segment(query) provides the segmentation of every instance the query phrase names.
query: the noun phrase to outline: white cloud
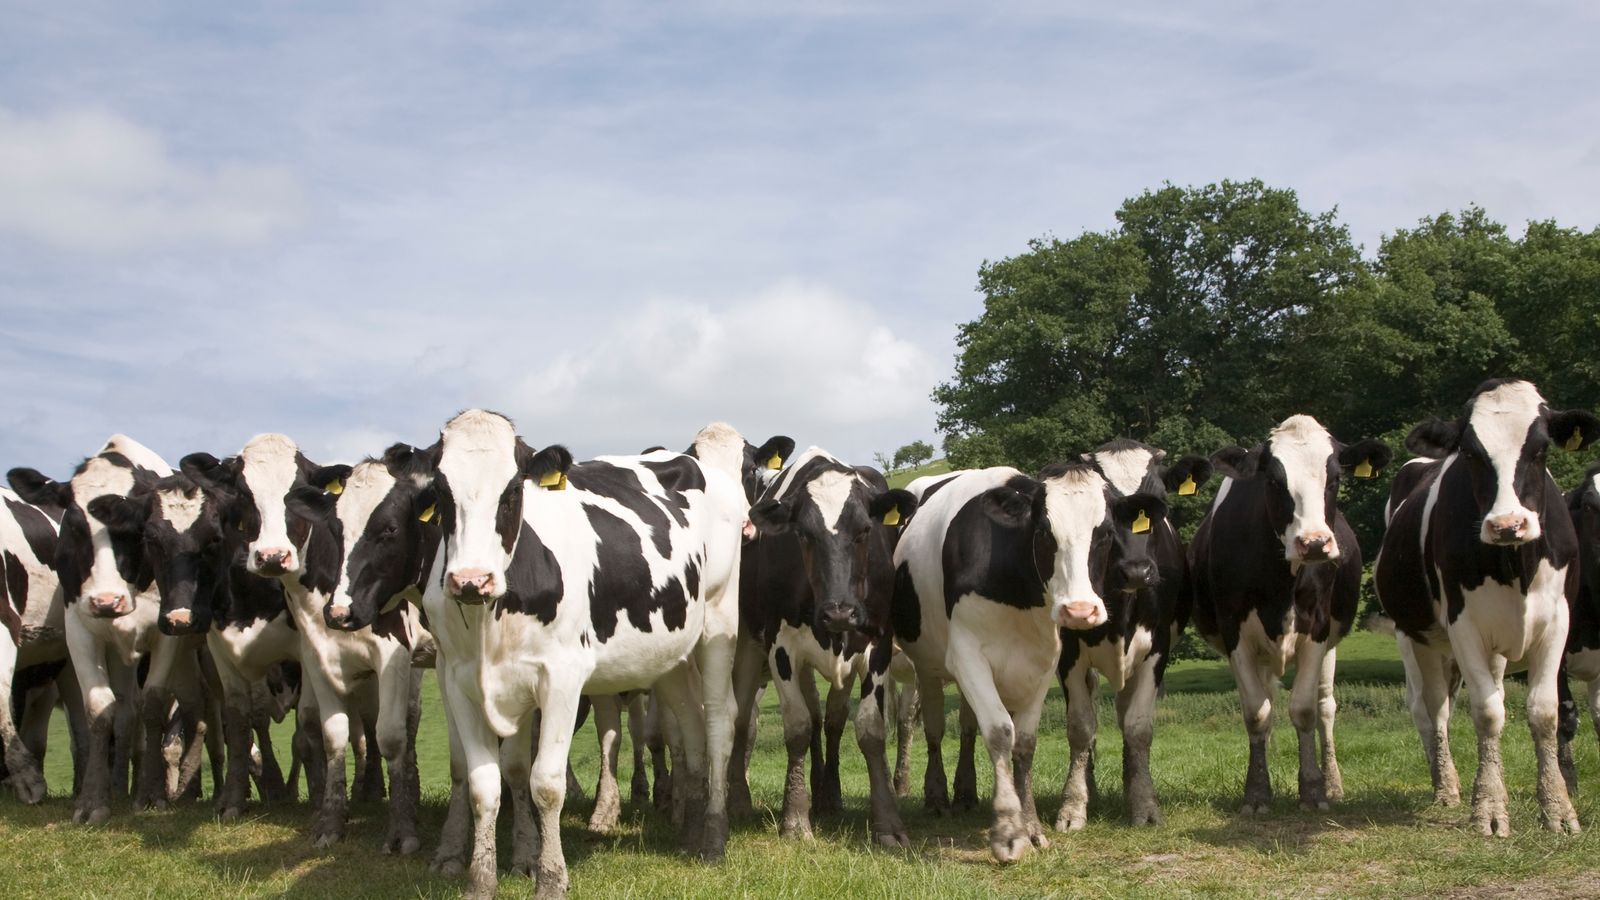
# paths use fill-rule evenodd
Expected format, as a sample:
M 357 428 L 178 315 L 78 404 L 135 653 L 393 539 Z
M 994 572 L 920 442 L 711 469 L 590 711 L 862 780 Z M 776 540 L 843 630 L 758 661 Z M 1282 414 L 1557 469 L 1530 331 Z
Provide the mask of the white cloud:
M 260 244 L 300 222 L 306 213 L 303 191 L 293 174 L 281 167 L 227 160 L 197 167 L 172 158 L 160 134 L 103 109 L 76 109 L 29 117 L 0 108 L 0 229 L 64 250 L 109 254 L 196 244 L 234 246 Z

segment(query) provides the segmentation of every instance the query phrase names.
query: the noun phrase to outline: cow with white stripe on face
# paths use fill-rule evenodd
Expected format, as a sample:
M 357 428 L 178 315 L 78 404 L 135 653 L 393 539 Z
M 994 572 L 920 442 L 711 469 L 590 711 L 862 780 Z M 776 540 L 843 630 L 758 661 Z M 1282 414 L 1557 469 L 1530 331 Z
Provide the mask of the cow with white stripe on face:
M 995 823 L 990 832 L 991 853 L 1000 862 L 1016 860 L 1032 846 L 1048 846 L 1032 797 L 1032 762 L 1042 707 L 1061 648 L 1060 628 L 1087 630 L 1101 626 L 1109 619 L 1101 588 L 1114 536 L 1129 530 L 1140 510 L 1118 496 L 1093 466 L 1054 464 L 1033 479 L 1008 466 L 960 473 L 927 493 L 895 549 L 896 585 L 892 613 L 894 636 L 916 668 L 927 726 L 937 719 L 941 729 L 928 727 L 930 752 L 942 731 L 944 681 L 954 679 L 975 718 L 993 762 Z M 944 781 L 931 752 L 929 778 Z
M 1506 836 L 1510 831 L 1500 752 L 1500 737 L 1505 718 L 1502 678 L 1508 669 L 1528 672 L 1527 716 L 1537 759 L 1537 794 L 1546 828 L 1578 832 L 1579 825 L 1558 762 L 1558 672 L 1567 643 L 1571 605 L 1578 593 L 1580 553 L 1572 518 L 1545 463 L 1550 444 L 1579 451 L 1600 436 L 1600 420 L 1587 411 L 1550 409 L 1534 385 L 1524 380 L 1488 380 L 1475 391 L 1456 422 L 1430 420 L 1411 430 L 1405 446 L 1430 461 L 1414 465 L 1405 496 L 1390 494 L 1392 512 L 1374 575 L 1379 599 L 1393 620 L 1407 677 L 1407 698 L 1429 760 L 1436 800 L 1449 806 L 1459 801 L 1459 787 L 1447 740 L 1455 669 L 1467 683 L 1479 748 L 1479 767 L 1473 794 L 1472 825 L 1485 835 Z
M 1255 448 L 1227 447 L 1212 455 L 1213 465 L 1225 478 L 1191 543 L 1189 557 L 1194 587 L 1193 620 L 1198 634 L 1227 658 L 1238 688 L 1250 749 L 1243 806 L 1245 814 L 1266 813 L 1272 798 L 1266 756 L 1277 684 L 1291 661 L 1296 667 L 1289 712 L 1299 740 L 1299 805 L 1323 810 L 1344 795 L 1334 742 L 1336 644 L 1352 629 L 1357 610 L 1362 564 L 1356 537 L 1336 503 L 1342 476 L 1373 477 L 1393 456 L 1384 443 L 1373 439 L 1342 445 L 1313 417 L 1295 414 L 1278 425 Z

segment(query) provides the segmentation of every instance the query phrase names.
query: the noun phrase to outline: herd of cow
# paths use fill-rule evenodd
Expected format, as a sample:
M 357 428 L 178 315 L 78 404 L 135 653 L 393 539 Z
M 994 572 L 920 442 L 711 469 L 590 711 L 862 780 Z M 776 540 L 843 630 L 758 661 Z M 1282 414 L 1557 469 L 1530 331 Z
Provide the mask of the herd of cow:
M 729 818 L 751 808 L 746 776 L 759 692 L 769 678 L 779 695 L 789 762 L 780 828 L 786 836 L 809 836 L 811 804 L 839 806 L 838 746 L 854 684 L 860 684 L 854 727 L 870 773 L 872 835 L 887 847 L 909 843 L 895 800 L 905 781 L 905 749 L 893 774 L 885 758 L 888 723 L 921 710 L 928 745 L 924 803 L 939 811 L 976 805 L 974 746 L 980 734 L 994 766 L 992 855 L 1004 862 L 1047 844 L 1031 785 L 1037 730 L 1052 671 L 1066 693 L 1070 763 L 1056 830 L 1084 828 L 1093 774 L 1095 693 L 1102 678 L 1116 691 L 1127 802 L 1135 825 L 1161 821 L 1149 764 L 1154 706 L 1171 645 L 1188 623 L 1230 661 L 1250 741 L 1243 809 L 1260 814 L 1271 805 L 1266 753 L 1276 682 L 1295 663 L 1289 713 L 1299 738 L 1299 803 L 1321 809 L 1344 794 L 1333 742 L 1335 647 L 1356 619 L 1362 553 L 1336 502 L 1342 477 L 1373 477 L 1393 455 L 1376 439 L 1342 445 L 1309 415 L 1289 416 L 1260 445 L 1167 462 L 1162 451 L 1122 439 L 1031 476 L 1003 467 L 930 476 L 891 490 L 881 473 L 777 436 L 757 448 L 725 424 L 707 426 L 684 454 L 660 449 L 575 463 L 562 446 L 532 450 L 503 415 L 472 409 L 450 420 L 430 447 L 396 446 L 355 466 L 314 464 L 285 435 L 260 435 L 228 459 L 194 452 L 175 471 L 152 451 L 119 434 L 61 483 L 30 469 L 11 469 L 0 522 L 0 686 L 4 776 L 25 803 L 46 797 L 40 765 L 52 708 L 65 707 L 72 732 L 76 822 L 103 823 L 119 797 L 145 808 L 199 795 L 202 760 L 209 755 L 220 816 L 238 818 L 254 783 L 265 801 L 292 794 L 301 760 L 317 815 L 310 834 L 317 847 L 342 838 L 348 796 L 390 796 L 386 851 L 417 851 L 419 668 L 436 668 L 449 730 L 452 793 L 434 867 L 467 874 L 471 895 L 496 890 L 495 825 L 504 790 L 513 809 L 513 870 L 536 876 L 541 894 L 567 888 L 558 819 L 569 786 L 568 746 L 591 703 L 604 752 L 592 828 L 616 823 L 618 734 L 624 706 L 635 738 L 635 795 L 641 788 L 641 746 L 653 748 L 657 790 L 689 848 L 712 860 L 723 855 Z M 1466 681 L 1480 748 L 1471 819 L 1486 835 L 1509 833 L 1499 751 L 1505 671 L 1524 667 L 1544 824 L 1576 832 L 1566 746 L 1577 726 L 1566 671 L 1588 682 L 1591 711 L 1600 711 L 1600 467 L 1564 498 L 1544 465 L 1549 444 L 1577 451 L 1600 436 L 1594 414 L 1550 409 L 1531 383 L 1506 379 L 1482 384 L 1456 420 L 1419 424 L 1405 442 L 1414 455 L 1393 481 L 1375 587 L 1397 630 L 1410 704 L 1442 803 L 1460 799 L 1446 731 L 1457 686 Z M 1216 472 L 1224 481 L 1187 549 L 1168 520 L 1167 494 L 1192 495 Z M 961 750 L 950 791 L 941 754 L 946 681 L 960 688 Z M 294 707 L 297 724 L 289 778 L 273 756 L 267 725 Z M 357 784 L 345 786 L 347 748 L 356 754 Z

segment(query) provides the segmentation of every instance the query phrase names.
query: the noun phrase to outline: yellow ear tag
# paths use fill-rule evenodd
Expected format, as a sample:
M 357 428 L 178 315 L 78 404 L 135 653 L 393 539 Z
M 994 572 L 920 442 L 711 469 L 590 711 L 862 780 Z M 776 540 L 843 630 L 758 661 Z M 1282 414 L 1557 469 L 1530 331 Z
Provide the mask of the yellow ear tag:
M 897 507 L 891 507 L 882 517 L 882 523 L 887 526 L 897 526 L 901 520 L 901 516 Z
M 436 504 L 430 504 L 418 517 L 421 522 L 428 523 L 433 517 L 436 510 Z
M 1131 528 L 1132 533 L 1137 534 L 1142 534 L 1150 531 L 1151 526 L 1151 522 L 1144 510 L 1140 510 L 1132 523 Z
M 767 468 L 770 470 L 779 470 L 782 468 L 783 462 L 781 455 L 775 454 L 767 461 Z
M 325 492 L 336 496 L 342 494 L 343 488 L 341 479 L 334 479 L 324 487 Z
M 1177 492 L 1180 496 L 1188 496 L 1197 493 L 1197 484 L 1191 474 L 1179 486 Z
M 538 484 L 542 488 L 550 490 L 564 490 L 566 486 L 567 480 L 565 474 L 557 470 L 552 470 L 541 477 Z
M 1583 438 L 1581 430 L 1576 428 L 1570 438 L 1564 443 L 1563 447 L 1566 451 L 1575 452 L 1582 448 Z
M 1352 473 L 1355 477 L 1364 479 L 1373 477 L 1374 473 L 1374 469 L 1369 460 L 1365 459 L 1355 466 Z

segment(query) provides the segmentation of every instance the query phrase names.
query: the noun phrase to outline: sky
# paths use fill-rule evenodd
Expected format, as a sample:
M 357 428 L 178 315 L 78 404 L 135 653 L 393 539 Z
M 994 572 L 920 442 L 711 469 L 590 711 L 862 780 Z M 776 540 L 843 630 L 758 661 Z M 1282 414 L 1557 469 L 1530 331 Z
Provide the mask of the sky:
M 1508 225 L 1549 218 L 1588 230 L 1600 221 L 1600 57 L 1592 52 L 1600 11 L 1593 3 L 1368 2 L 1004 3 L 189 3 L 0 2 L 0 466 L 29 465 L 60 476 L 118 431 L 175 461 L 192 450 L 231 454 L 257 432 L 284 431 L 316 462 L 353 461 L 400 440 L 426 445 L 455 411 L 477 405 L 510 414 L 531 446 L 564 443 L 580 457 L 686 445 L 707 421 L 728 420 L 756 444 L 777 433 L 861 463 L 918 438 L 938 443 L 931 389 L 951 375 L 957 326 L 982 312 L 978 266 L 1025 251 L 1031 238 L 1110 228 L 1120 201 L 1157 186 L 1253 178 L 1296 190 L 1308 210 L 1334 210 L 1370 254 L 1383 234 L 1474 202 Z

